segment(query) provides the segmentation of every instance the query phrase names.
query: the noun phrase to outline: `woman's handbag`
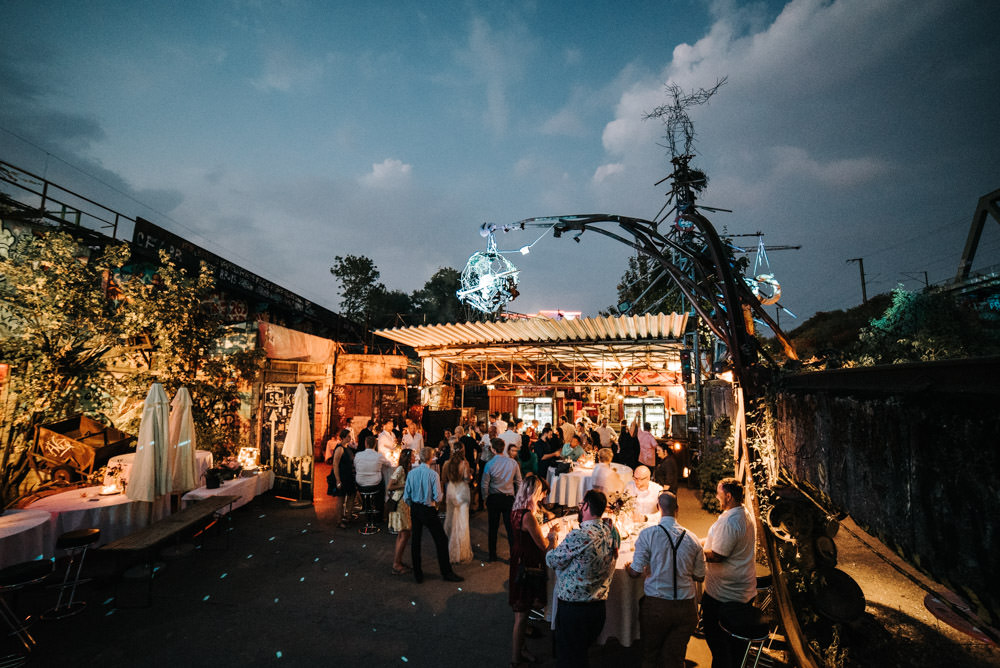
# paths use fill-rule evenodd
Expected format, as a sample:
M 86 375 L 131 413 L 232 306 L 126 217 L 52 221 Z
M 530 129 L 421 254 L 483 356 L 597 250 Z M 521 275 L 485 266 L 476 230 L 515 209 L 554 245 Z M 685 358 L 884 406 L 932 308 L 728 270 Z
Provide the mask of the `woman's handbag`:
M 519 567 L 515 576 L 515 584 L 530 586 L 543 586 L 547 580 L 547 569 L 544 567 L 528 567 L 522 563 Z

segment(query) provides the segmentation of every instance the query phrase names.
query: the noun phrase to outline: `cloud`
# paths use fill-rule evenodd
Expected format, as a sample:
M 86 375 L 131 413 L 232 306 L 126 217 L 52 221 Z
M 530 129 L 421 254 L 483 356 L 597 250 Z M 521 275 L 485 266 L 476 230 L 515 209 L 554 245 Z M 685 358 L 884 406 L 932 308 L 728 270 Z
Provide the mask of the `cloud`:
M 384 162 L 372 164 L 372 170 L 361 178 L 361 182 L 366 186 L 380 188 L 388 188 L 399 187 L 409 182 L 412 170 L 412 166 L 396 159 L 388 158 Z
M 482 115 L 484 123 L 495 135 L 502 135 L 507 129 L 510 113 L 508 98 L 509 89 L 522 78 L 527 57 L 534 49 L 531 39 L 523 28 L 516 24 L 505 30 L 495 30 L 484 18 L 477 17 L 472 20 L 469 29 L 466 46 L 457 53 L 458 63 L 470 72 L 473 82 L 484 89 L 485 99 Z
M 287 93 L 293 90 L 308 87 L 323 76 L 325 69 L 324 61 L 308 59 L 288 49 L 272 49 L 265 56 L 261 73 L 255 78 L 251 80 L 251 84 L 257 89 L 264 92 L 271 92 L 275 91 Z
M 598 167 L 592 179 L 594 183 L 599 184 L 604 182 L 610 176 L 624 172 L 625 166 L 621 163 L 609 163 Z

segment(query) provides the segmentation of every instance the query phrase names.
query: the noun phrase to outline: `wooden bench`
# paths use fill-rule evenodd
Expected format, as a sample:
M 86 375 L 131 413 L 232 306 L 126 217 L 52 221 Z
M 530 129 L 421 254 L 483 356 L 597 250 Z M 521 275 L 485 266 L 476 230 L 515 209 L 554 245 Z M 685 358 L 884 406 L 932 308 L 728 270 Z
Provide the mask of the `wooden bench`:
M 220 495 L 207 498 L 196 502 L 181 510 L 129 535 L 107 544 L 99 549 L 113 551 L 140 551 L 153 548 L 168 539 L 194 526 L 213 515 L 223 508 L 230 506 L 241 497 Z
M 148 579 L 148 591 L 147 606 L 152 600 L 152 585 L 156 569 L 153 564 L 153 550 L 167 540 L 220 515 L 221 510 L 240 500 L 240 497 L 220 495 L 198 501 L 181 510 L 129 535 L 102 546 L 99 550 L 107 552 L 138 554 L 145 553 L 146 559 L 136 579 Z M 120 572 L 116 560 L 115 573 Z

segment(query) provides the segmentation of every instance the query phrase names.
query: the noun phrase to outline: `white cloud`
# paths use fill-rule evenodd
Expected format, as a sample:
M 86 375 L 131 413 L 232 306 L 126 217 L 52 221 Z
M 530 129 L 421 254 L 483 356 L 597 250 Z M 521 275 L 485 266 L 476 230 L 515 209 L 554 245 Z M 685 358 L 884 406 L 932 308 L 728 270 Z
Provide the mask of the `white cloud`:
M 285 92 L 306 87 L 318 80 L 323 76 L 325 68 L 323 61 L 311 60 L 300 56 L 293 51 L 282 49 L 276 49 L 268 52 L 265 57 L 263 67 L 259 76 L 251 80 L 252 85 L 259 90 L 266 92 L 276 91 Z
M 625 166 L 621 163 L 609 163 L 598 167 L 592 179 L 595 184 L 602 184 L 608 177 L 625 172 Z
M 533 50 L 532 42 L 521 26 L 515 25 L 503 31 L 496 30 L 480 17 L 471 22 L 466 47 L 457 54 L 458 62 L 471 72 L 474 83 L 484 88 L 485 96 L 483 119 L 486 126 L 497 135 L 503 134 L 508 126 L 510 111 L 508 103 L 508 91 L 511 86 L 522 79 L 527 55 Z
M 402 186 L 408 183 L 412 170 L 412 166 L 394 158 L 388 158 L 383 161 L 372 165 L 372 170 L 360 179 L 363 184 L 370 187 L 385 188 L 393 188 Z

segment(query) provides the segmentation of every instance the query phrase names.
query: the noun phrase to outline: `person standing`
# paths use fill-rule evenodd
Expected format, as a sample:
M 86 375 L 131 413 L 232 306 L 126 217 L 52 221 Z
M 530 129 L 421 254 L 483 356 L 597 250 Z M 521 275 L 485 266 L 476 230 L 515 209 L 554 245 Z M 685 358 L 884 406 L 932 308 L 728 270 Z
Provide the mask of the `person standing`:
M 505 445 L 503 453 L 505 456 L 509 456 L 509 450 L 511 446 L 520 446 L 522 441 L 521 434 L 517 432 L 523 422 L 521 420 L 517 420 L 516 422 L 509 424 L 507 430 L 499 434 L 499 438 L 504 441 Z
M 673 454 L 668 445 L 663 444 L 657 446 L 657 454 L 659 461 L 652 474 L 653 480 L 662 486 L 664 490 L 668 490 L 676 494 L 679 487 L 679 473 L 677 459 Z
M 644 584 L 644 596 L 640 601 L 640 629 L 642 641 L 642 668 L 684 668 L 687 644 L 697 624 L 696 588 L 695 583 L 703 580 L 706 572 L 705 556 L 698 538 L 675 521 L 678 508 L 676 496 L 668 491 L 659 495 L 658 501 L 661 517 L 659 524 L 642 530 L 636 540 L 633 561 L 626 566 L 626 573 L 633 578 L 646 577 Z
M 755 538 L 755 525 L 753 517 L 743 505 L 744 489 L 737 479 L 728 476 L 718 483 L 716 497 L 724 511 L 711 527 L 704 541 L 704 552 L 707 565 L 705 588 L 701 604 L 702 616 L 705 638 L 713 657 L 712 668 L 726 668 L 737 665 L 742 658 L 740 646 L 719 627 L 719 614 L 721 606 L 726 603 L 749 604 L 756 594 Z
M 384 422 L 383 429 L 378 435 L 377 440 L 377 451 L 388 458 L 390 457 L 397 447 L 397 440 L 394 431 L 395 424 L 393 420 L 389 419 Z
M 556 537 L 554 528 L 545 537 L 535 513 L 539 510 L 538 505 L 544 497 L 547 490 L 543 481 L 534 476 L 527 476 L 524 480 L 516 496 L 511 516 L 513 529 L 509 570 L 509 594 L 508 599 L 514 613 L 511 665 L 516 665 L 524 661 L 535 662 L 535 658 L 525 648 L 525 636 L 530 610 L 544 608 L 546 595 L 545 553 L 555 544 Z
M 647 421 L 638 432 L 637 437 L 639 445 L 639 462 L 651 469 L 655 467 L 655 453 L 657 445 L 656 439 L 651 432 L 651 424 Z
M 601 448 L 607 448 L 612 449 L 613 452 L 617 450 L 617 446 L 618 434 L 609 425 L 608 418 L 601 418 L 600 425 L 595 431 L 597 432 L 599 439 Z
M 357 489 L 354 474 L 354 451 L 349 447 L 351 434 L 349 429 L 342 429 L 339 434 L 340 438 L 332 452 L 331 459 L 331 473 L 327 476 L 328 494 L 333 497 L 333 519 L 339 528 L 345 529 L 349 526 L 344 512 L 346 503 L 352 502 Z
M 398 467 L 393 471 L 388 487 L 390 498 L 396 501 L 396 509 L 389 514 L 389 528 L 397 532 L 392 570 L 392 575 L 401 575 L 410 570 L 409 566 L 402 561 L 404 551 L 411 535 L 412 529 L 409 505 L 402 499 L 407 475 L 412 466 L 415 453 L 410 449 L 404 449 L 400 454 Z
M 416 424 L 412 418 L 407 417 L 405 420 L 405 425 L 401 441 L 403 449 L 411 449 L 418 453 L 424 446 L 423 436 L 421 430 Z
M 488 513 L 488 536 L 489 562 L 497 561 L 497 541 L 501 517 L 506 530 L 509 548 L 512 533 L 510 516 L 515 494 L 521 483 L 520 467 L 515 460 L 502 454 L 506 444 L 500 438 L 494 438 L 491 444 L 494 455 L 485 466 L 482 477 L 481 490 L 486 497 L 486 505 Z
M 464 563 L 472 560 L 473 556 L 471 545 L 469 522 L 470 489 L 469 484 L 471 474 L 462 443 L 456 443 L 448 460 L 442 467 L 443 476 L 446 484 L 447 505 L 445 527 L 448 538 L 449 556 L 451 563 Z
M 630 426 L 623 418 L 621 425 L 621 431 L 619 435 L 618 443 L 619 449 L 617 458 L 614 461 L 627 465 L 634 470 L 639 464 L 639 444 L 636 436 L 637 426 L 637 421 L 633 421 Z
M 358 432 L 356 443 L 356 449 L 360 449 L 360 447 L 367 443 L 367 439 L 369 436 L 374 438 L 376 435 L 374 431 L 375 421 L 371 419 L 366 422 L 366 426 Z
M 421 547 L 423 527 L 428 529 L 434 542 L 440 570 L 443 580 L 451 582 L 465 581 L 452 570 L 449 559 L 447 538 L 438 515 L 437 507 L 444 499 L 439 475 L 427 465 L 434 453 L 432 448 L 426 447 L 421 451 L 421 464 L 412 469 L 407 476 L 402 499 L 410 506 L 412 532 L 411 543 L 411 555 L 413 572 L 416 583 L 420 584 L 424 582 L 421 557 Z
M 555 594 L 558 600 L 555 624 L 555 642 L 558 668 L 579 668 L 588 666 L 588 649 L 600 636 L 606 617 L 606 603 L 618 553 L 619 539 L 610 522 L 601 518 L 607 506 L 607 497 L 601 492 L 589 489 L 580 505 L 580 526 L 569 533 L 563 541 L 546 555 L 546 565 L 556 570 Z

